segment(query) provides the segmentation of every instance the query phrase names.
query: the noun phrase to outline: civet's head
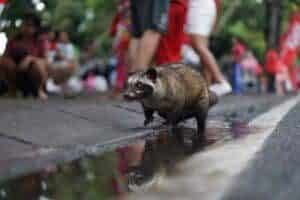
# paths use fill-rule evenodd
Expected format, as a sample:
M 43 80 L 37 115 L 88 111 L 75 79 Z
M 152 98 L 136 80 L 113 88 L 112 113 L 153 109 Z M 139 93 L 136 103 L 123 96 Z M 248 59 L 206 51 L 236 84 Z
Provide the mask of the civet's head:
M 128 78 L 127 83 L 127 88 L 125 93 L 124 94 L 124 99 L 132 101 L 136 100 L 140 100 L 153 96 L 157 92 L 158 86 L 158 72 L 155 68 L 151 68 L 145 72 L 139 72 L 132 75 Z

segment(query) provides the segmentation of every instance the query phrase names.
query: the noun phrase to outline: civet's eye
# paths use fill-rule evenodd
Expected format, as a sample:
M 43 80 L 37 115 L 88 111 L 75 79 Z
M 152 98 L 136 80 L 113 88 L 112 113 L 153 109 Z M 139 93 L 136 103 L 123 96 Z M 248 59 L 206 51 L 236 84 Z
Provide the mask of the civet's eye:
M 141 82 L 137 82 L 136 85 L 137 88 L 139 89 L 143 88 L 143 84 Z

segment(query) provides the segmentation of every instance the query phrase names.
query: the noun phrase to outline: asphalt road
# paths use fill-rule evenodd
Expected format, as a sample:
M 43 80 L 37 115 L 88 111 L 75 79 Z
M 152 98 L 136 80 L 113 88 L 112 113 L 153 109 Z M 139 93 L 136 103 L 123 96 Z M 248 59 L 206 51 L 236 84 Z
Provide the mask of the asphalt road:
M 300 160 L 300 103 L 280 122 L 280 123 L 275 131 L 266 142 L 262 149 L 255 157 L 255 158 L 247 168 L 246 170 L 241 173 L 237 179 L 238 181 L 233 186 L 224 199 L 225 200 L 241 200 L 239 199 L 248 200 L 264 200 L 268 199 L 277 200 L 296 200 L 300 199 L 300 192 L 299 188 L 300 178 L 300 170 L 299 172 Z

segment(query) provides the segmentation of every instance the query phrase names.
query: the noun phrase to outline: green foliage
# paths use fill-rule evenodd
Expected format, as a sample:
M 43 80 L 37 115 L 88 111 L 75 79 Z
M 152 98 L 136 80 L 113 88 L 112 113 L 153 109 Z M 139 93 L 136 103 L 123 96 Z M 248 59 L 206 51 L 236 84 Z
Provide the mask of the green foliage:
M 116 11 L 116 0 L 42 0 L 46 6 L 44 11 L 39 13 L 43 20 L 43 23 L 49 25 L 55 29 L 62 30 L 66 30 L 69 32 L 74 43 L 79 45 L 86 42 L 93 40 L 97 41 L 98 45 L 101 45 L 103 51 L 108 52 L 110 48 L 111 40 L 106 34 L 112 18 Z M 224 25 L 215 37 L 221 38 L 220 47 L 226 46 L 226 48 L 221 50 L 229 52 L 230 48 L 228 44 L 233 36 L 236 36 L 242 39 L 254 52 L 261 59 L 266 46 L 265 42 L 264 33 L 266 22 L 264 0 L 224 0 L 222 3 L 222 18 L 227 15 L 230 10 L 234 10 L 225 21 Z M 10 20 L 12 25 L 14 24 L 15 20 L 22 18 L 22 15 L 26 10 L 35 9 L 30 0 L 9 0 L 9 7 L 1 18 Z M 283 7 L 282 29 L 284 29 L 286 25 L 286 20 L 290 11 L 295 10 L 297 5 L 299 6 L 299 0 L 285 0 Z M 14 26 L 11 26 L 8 31 L 14 29 Z M 234 7 L 236 2 L 237 7 Z
M 225 35 L 230 38 L 233 37 L 237 37 L 241 39 L 251 50 L 253 50 L 257 57 L 262 61 L 266 46 L 264 35 L 264 32 L 266 28 L 266 24 L 265 7 L 264 0 L 237 0 L 239 6 L 234 9 L 234 11 L 228 20 L 227 20 L 222 29 L 218 34 L 221 35 Z M 291 11 L 296 9 L 295 8 L 297 4 L 299 7 L 299 0 L 285 0 L 283 5 L 282 22 L 282 31 L 285 28 L 287 21 L 288 16 Z M 233 5 L 233 1 L 229 1 L 223 0 L 222 15 L 226 15 Z M 231 49 L 225 49 L 227 52 Z
M 47 23 L 52 25 L 54 29 L 63 30 L 67 30 L 71 33 L 72 39 L 77 41 L 78 43 L 82 43 L 87 40 L 103 38 L 107 30 L 111 21 L 112 16 L 115 12 L 115 5 L 113 1 L 95 0 L 66 0 L 62 1 L 56 0 L 51 0 L 51 4 L 56 6 L 50 6 L 43 16 L 46 22 Z M 56 2 L 55 4 L 52 2 Z
M 100 42 L 109 41 L 108 37 L 106 33 L 116 9 L 115 1 L 99 0 L 40 0 L 46 4 L 45 10 L 41 12 L 37 12 L 41 17 L 43 21 L 43 24 L 51 26 L 54 30 L 64 30 L 68 31 L 73 41 L 77 44 L 81 44 L 87 41 L 96 40 Z M 8 6 L 1 19 L 8 19 L 13 25 L 16 20 L 21 19 L 25 12 L 31 10 L 35 11 L 34 6 L 31 2 L 31 0 L 10 0 Z M 16 28 L 14 26 L 10 26 L 6 31 L 10 32 Z
M 265 28 L 264 15 L 264 8 L 263 4 L 253 0 L 242 0 L 239 5 L 234 11 L 224 26 L 223 30 L 218 34 L 223 34 L 227 35 L 231 38 L 232 37 L 237 37 L 241 39 L 245 43 L 246 43 L 249 48 L 253 50 L 256 55 L 261 58 L 264 51 L 265 46 L 264 35 L 263 33 Z M 225 15 L 232 5 L 231 6 L 231 1 L 223 1 L 223 8 L 222 13 Z

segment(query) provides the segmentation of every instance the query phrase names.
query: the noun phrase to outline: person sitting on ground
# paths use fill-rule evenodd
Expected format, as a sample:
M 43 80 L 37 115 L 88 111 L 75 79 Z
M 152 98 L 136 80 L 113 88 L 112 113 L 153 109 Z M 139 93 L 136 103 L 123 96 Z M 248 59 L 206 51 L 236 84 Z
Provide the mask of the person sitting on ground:
M 0 63 L 10 63 L 10 66 L 5 66 L 15 73 L 16 81 L 16 87 L 22 91 L 24 96 L 30 95 L 28 94 L 33 92 L 33 95 L 38 97 L 43 100 L 47 99 L 47 95 L 45 91 L 45 85 L 47 78 L 47 65 L 45 57 L 47 50 L 47 46 L 45 41 L 38 37 L 38 33 L 40 28 L 40 21 L 38 17 L 31 13 L 26 13 L 24 19 L 16 36 L 9 40 L 6 49 L 4 56 L 1 59 Z
M 72 43 L 70 42 L 69 37 L 67 33 L 63 31 L 59 31 L 61 32 L 57 32 L 56 37 L 55 53 L 49 58 L 49 69 L 48 67 L 49 74 L 49 78 L 48 85 L 53 85 L 51 86 L 56 87 L 56 85 L 59 85 L 63 87 L 61 88 L 65 91 L 67 82 L 75 72 L 77 66 L 77 62 L 75 56 L 74 48 Z

